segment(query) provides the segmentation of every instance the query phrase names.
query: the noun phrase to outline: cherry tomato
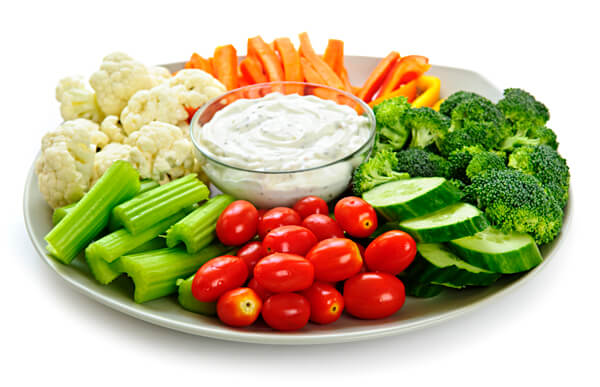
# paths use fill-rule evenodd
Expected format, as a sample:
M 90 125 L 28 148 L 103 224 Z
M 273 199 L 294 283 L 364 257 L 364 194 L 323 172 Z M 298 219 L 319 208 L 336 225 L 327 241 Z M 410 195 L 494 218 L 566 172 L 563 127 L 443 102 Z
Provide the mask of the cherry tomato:
M 363 263 L 358 247 L 352 240 L 345 238 L 330 238 L 320 242 L 310 250 L 306 257 L 314 266 L 315 274 L 315 278 L 320 281 L 329 282 L 335 282 L 344 280 L 358 273 Z
M 274 229 L 265 236 L 263 242 L 263 247 L 267 254 L 278 252 L 295 254 L 303 256 L 318 242 L 316 236 L 308 229 L 304 227 L 293 225 L 289 225 L 287 226 L 282 226 Z
M 223 244 L 232 246 L 241 245 L 253 238 L 257 234 L 258 220 L 258 210 L 249 202 L 242 200 L 237 200 L 228 205 L 218 218 L 216 226 L 216 232 L 219 239 Z
M 335 322 L 340 316 L 344 308 L 344 300 L 342 294 L 331 284 L 323 282 L 315 282 L 311 287 L 303 291 L 301 294 L 307 298 L 311 306 L 310 321 L 320 324 L 327 324 Z
M 309 302 L 304 296 L 294 293 L 282 293 L 276 294 L 270 297 L 264 302 L 262 310 L 262 316 L 264 320 L 271 328 L 282 331 L 289 331 L 301 329 L 309 322 L 311 307 Z
M 266 289 L 260 285 L 256 279 L 257 278 L 251 277 L 253 278 L 249 281 L 247 286 L 255 291 L 258 296 L 264 301 L 268 298 L 274 294 Z
M 365 252 L 365 263 L 370 271 L 374 271 L 385 272 L 393 275 L 397 275 L 403 271 L 413 262 L 417 250 L 415 241 L 410 235 L 402 231 L 397 230 L 393 230 L 380 235 L 369 244 Z
M 216 301 L 218 297 L 227 291 L 242 286 L 248 276 L 248 268 L 245 262 L 238 257 L 227 255 L 211 259 L 199 268 L 194 277 L 191 288 L 193 296 L 200 301 L 205 302 L 209 302 Z
M 355 242 L 360 252 L 361 256 L 363 259 L 364 261 L 365 255 L 365 251 L 366 251 L 362 244 Z
M 403 305 L 405 301 L 405 289 L 403 283 L 396 277 L 387 273 L 378 273 L 368 272 L 355 275 L 347 280 L 344 284 L 343 295 L 345 303 L 345 310 L 352 316 L 363 319 L 377 319 L 387 317 L 397 312 Z
M 267 254 L 261 242 L 257 241 L 253 241 L 248 243 L 239 249 L 236 255 L 239 257 L 248 265 L 249 275 L 251 275 L 255 265 L 260 259 L 267 255 Z
M 262 301 L 255 291 L 249 288 L 245 287 L 227 291 L 219 297 L 217 304 L 217 315 L 222 322 L 230 326 L 239 327 L 243 327 L 248 326 L 255 322 L 260 314 L 262 306 Z
M 344 233 L 335 220 L 326 215 L 320 214 L 313 214 L 308 216 L 303 220 L 302 225 L 312 231 L 319 241 L 322 240 L 336 237 L 339 238 L 344 238 Z
M 301 217 L 295 210 L 285 207 L 276 207 L 266 212 L 258 224 L 258 229 L 259 237 L 261 240 L 272 230 L 281 226 L 288 225 L 301 225 Z
M 258 221 L 260 222 L 265 213 L 269 210 L 267 209 L 258 209 Z
M 377 227 L 377 216 L 375 211 L 371 205 L 370 205 L 361 198 L 350 196 L 351 197 L 346 197 L 337 202 L 334 211 L 336 220 L 340 227 L 350 235 L 359 238 L 363 238 L 367 237 L 373 233 Z
M 325 200 L 316 196 L 307 196 L 297 201 L 292 208 L 301 216 L 302 220 L 312 214 L 323 214 L 327 215 L 329 213 L 329 209 Z
M 284 253 L 275 253 L 265 257 L 258 262 L 254 269 L 254 276 L 260 285 L 270 292 L 277 293 L 291 292 L 303 290 L 311 286 L 314 279 L 314 268 L 311 262 L 299 255 Z

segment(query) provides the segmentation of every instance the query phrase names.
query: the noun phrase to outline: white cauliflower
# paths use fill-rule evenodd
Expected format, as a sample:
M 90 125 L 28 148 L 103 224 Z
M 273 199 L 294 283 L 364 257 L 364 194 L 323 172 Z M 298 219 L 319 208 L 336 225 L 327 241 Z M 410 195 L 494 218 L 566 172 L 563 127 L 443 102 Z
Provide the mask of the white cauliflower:
M 94 165 L 94 173 L 92 186 L 98 180 L 115 161 L 120 160 L 128 161 L 133 167 L 137 169 L 142 178 L 148 178 L 151 174 L 152 165 L 150 157 L 142 153 L 139 149 L 126 144 L 114 143 L 110 143 L 100 151 L 96 153 Z
M 97 102 L 96 95 L 89 87 L 82 77 L 78 76 L 66 77 L 60 80 L 56 88 L 56 98 L 61 104 L 60 108 L 61 114 L 64 120 L 72 120 L 78 118 L 85 118 L 97 122 L 101 122 L 104 116 Z
M 168 84 L 172 87 L 178 88 L 178 93 L 182 94 L 182 102 L 185 107 L 198 108 L 211 99 L 219 96 L 226 92 L 225 86 L 211 75 L 204 71 L 196 69 L 184 69 L 179 71 L 176 75 L 169 80 Z
M 168 79 L 164 70 L 160 70 L 155 68 L 151 69 L 122 52 L 116 52 L 105 56 L 99 70 L 92 74 L 90 78 L 90 84 L 96 93 L 99 106 L 106 115 L 119 115 L 132 95 L 134 95 L 137 91 L 149 89 Z
M 110 141 L 109 137 L 104 133 L 99 130 L 99 125 L 91 120 L 80 118 L 72 120 L 66 121 L 60 126 L 69 128 L 74 127 L 80 128 L 88 132 L 90 136 L 90 141 L 91 147 L 95 152 L 98 148 L 102 148 L 107 145 Z
M 172 76 L 170 72 L 167 68 L 160 66 L 150 66 L 148 69 L 153 79 L 153 83 L 154 83 L 153 87 L 172 78 Z
M 111 143 L 123 143 L 126 137 L 126 134 L 123 129 L 119 121 L 119 117 L 112 115 L 105 118 L 100 125 L 100 131 L 107 135 Z
M 42 145 L 41 154 L 36 162 L 35 169 L 40 190 L 45 199 L 53 209 L 79 200 L 89 188 L 94 171 L 95 147 L 92 143 L 90 131 L 84 125 L 74 124 L 74 121 L 67 121 L 54 130 L 46 134 L 42 139 Z

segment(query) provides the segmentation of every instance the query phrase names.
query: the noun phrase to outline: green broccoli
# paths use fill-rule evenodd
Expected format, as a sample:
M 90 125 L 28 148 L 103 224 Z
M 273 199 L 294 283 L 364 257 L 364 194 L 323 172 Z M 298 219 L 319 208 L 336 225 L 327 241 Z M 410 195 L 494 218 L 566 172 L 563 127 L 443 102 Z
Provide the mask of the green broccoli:
M 466 177 L 472 181 L 474 177 L 487 171 L 494 170 L 502 170 L 507 168 L 504 159 L 495 153 L 487 151 L 484 151 L 479 153 L 474 154 L 465 171 Z
M 570 181 L 570 175 L 569 168 L 566 162 L 555 149 L 546 145 L 541 145 L 537 146 L 523 146 L 514 151 L 509 157 L 508 165 L 525 173 L 535 176 L 542 184 L 548 193 L 553 196 L 562 208 L 566 205 L 568 198 L 568 192 Z
M 550 117 L 547 107 L 542 103 L 538 101 L 530 94 L 522 89 L 514 88 L 504 89 L 504 98 L 499 101 L 497 105 L 500 110 L 511 124 L 528 123 L 537 126 L 544 126 Z
M 411 133 L 411 138 L 410 147 L 415 147 L 424 148 L 434 143 L 436 139 L 446 134 L 449 126 L 449 119 L 438 112 L 428 107 L 421 107 L 407 110 L 404 116 L 404 121 L 405 127 L 409 129 Z
M 506 156 L 504 152 L 496 151 L 487 151 L 477 144 L 476 146 L 467 146 L 451 152 L 448 158 L 451 168 L 451 176 L 456 179 L 468 184 L 473 176 L 488 169 L 506 169 Z
M 449 96 L 440 106 L 439 112 L 443 114 L 448 117 L 451 117 L 451 114 L 455 107 L 464 101 L 471 99 L 485 99 L 485 98 L 476 93 L 465 91 L 458 91 Z
M 546 192 L 537 178 L 533 176 L 514 169 L 507 169 L 503 170 L 490 170 L 474 177 L 471 185 L 466 188 L 467 193 L 476 198 L 477 206 L 483 210 L 491 223 L 505 232 L 513 231 L 531 234 L 538 244 L 547 243 L 553 240 L 558 234 L 562 226 L 563 212 L 556 200 Z
M 405 179 L 411 177 L 406 173 L 397 172 L 398 160 L 395 153 L 388 150 L 381 150 L 373 155 L 372 157 L 358 166 L 354 173 L 352 183 L 353 192 L 359 196 L 378 185 L 394 180 Z
M 394 151 L 400 150 L 406 142 L 409 136 L 409 129 L 405 127 L 403 120 L 405 112 L 410 109 L 410 104 L 405 97 L 396 97 L 387 99 L 376 105 L 373 109 L 376 120 L 376 135 L 375 150 L 380 150 L 385 149 Z
M 450 164 L 447 160 L 440 156 L 419 148 L 408 148 L 397 153 L 398 165 L 397 171 L 406 172 L 412 177 L 432 177 L 439 176 L 447 178 L 451 178 L 451 168 Z
M 521 124 L 514 124 L 514 134 L 504 139 L 499 146 L 500 149 L 511 151 L 520 146 L 529 145 L 533 146 L 538 145 L 547 145 L 555 149 L 558 147 L 557 136 L 551 129 L 544 126 L 537 126 L 530 124 L 521 123 Z

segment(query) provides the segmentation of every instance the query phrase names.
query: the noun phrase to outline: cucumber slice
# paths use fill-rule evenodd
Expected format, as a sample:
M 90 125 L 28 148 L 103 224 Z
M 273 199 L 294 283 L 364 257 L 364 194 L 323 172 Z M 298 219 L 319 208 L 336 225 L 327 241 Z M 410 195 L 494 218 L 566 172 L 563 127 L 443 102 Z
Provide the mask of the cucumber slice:
M 412 279 L 414 283 L 440 285 L 455 288 L 463 288 L 467 286 L 486 286 L 496 281 L 501 275 L 475 266 L 474 266 L 462 260 L 450 251 L 448 248 L 441 244 L 418 243 L 417 247 L 418 255 L 406 271 L 406 276 Z
M 394 181 L 380 185 L 368 191 L 363 194 L 363 199 L 373 206 L 381 215 L 389 220 L 395 221 L 399 221 L 424 215 L 436 211 L 449 205 L 457 202 L 462 198 L 462 193 L 452 184 L 442 177 L 421 177 Z
M 504 273 L 508 274 L 526 271 L 538 265 L 543 259 L 541 254 L 533 238 L 529 234 L 515 233 L 505 233 L 494 228 L 490 227 L 472 236 L 457 239 L 449 242 L 449 247 L 460 257 L 466 261 L 478 267 L 484 268 L 497 273 Z
M 473 235 L 487 228 L 489 224 L 483 213 L 474 206 L 466 203 L 455 203 L 432 213 L 419 217 L 403 221 L 399 223 L 398 228 L 410 234 L 417 242 L 430 243 L 446 242 L 451 240 Z

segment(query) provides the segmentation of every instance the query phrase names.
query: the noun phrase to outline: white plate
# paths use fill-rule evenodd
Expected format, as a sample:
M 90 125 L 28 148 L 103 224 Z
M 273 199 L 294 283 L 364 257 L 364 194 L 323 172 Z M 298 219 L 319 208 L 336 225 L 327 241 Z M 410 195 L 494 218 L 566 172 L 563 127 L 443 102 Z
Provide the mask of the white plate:
M 103 304 L 134 317 L 168 328 L 196 335 L 234 341 L 270 344 L 312 344 L 346 342 L 398 334 L 438 323 L 467 312 L 503 294 L 530 279 L 545 266 L 558 250 L 561 237 L 541 249 L 545 259 L 539 266 L 525 274 L 504 277 L 492 286 L 458 291 L 448 289 L 438 296 L 430 299 L 419 299 L 408 297 L 405 306 L 395 315 L 385 319 L 372 321 L 363 321 L 344 315 L 336 323 L 324 326 L 309 324 L 300 331 L 289 333 L 276 332 L 259 323 L 249 328 L 237 329 L 226 327 L 215 318 L 206 317 L 183 310 L 178 304 L 175 297 L 168 297 L 143 304 L 133 303 L 133 286 L 125 276 L 105 287 L 94 280 L 81 256 L 68 266 L 60 263 L 46 254 L 44 237 L 51 228 L 51 211 L 39 192 L 33 166 L 27 178 L 24 195 L 24 217 L 28 233 L 35 248 L 43 260 L 63 279 L 76 290 Z M 433 65 L 429 73 L 442 79 L 442 98 L 458 90 L 467 90 L 479 93 L 495 101 L 501 96 L 501 91 L 481 75 L 467 70 Z M 368 57 L 347 57 L 346 63 L 352 82 L 360 85 L 379 59 Z M 173 70 L 181 68 L 184 64 L 179 63 L 166 66 Z M 569 216 L 566 208 L 564 230 L 568 228 Z

